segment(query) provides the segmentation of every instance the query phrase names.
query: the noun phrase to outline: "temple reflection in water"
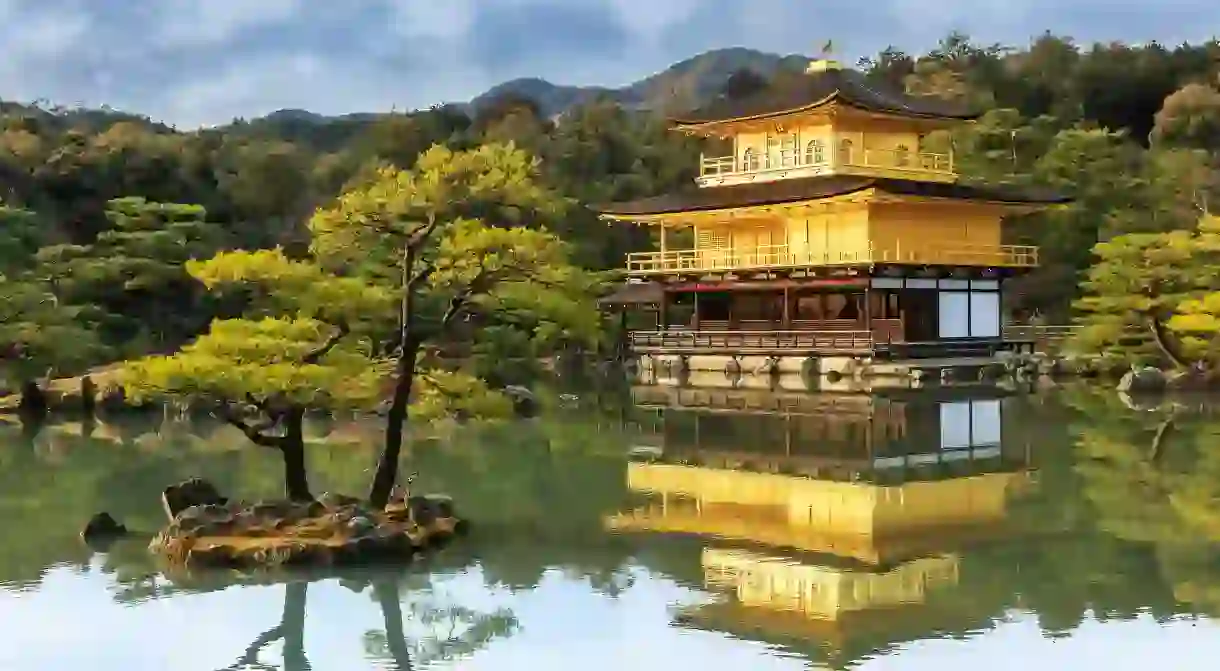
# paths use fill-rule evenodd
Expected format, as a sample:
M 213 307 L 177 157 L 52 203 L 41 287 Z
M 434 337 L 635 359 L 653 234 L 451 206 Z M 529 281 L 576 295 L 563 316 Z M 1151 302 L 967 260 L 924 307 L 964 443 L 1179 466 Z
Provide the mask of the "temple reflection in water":
M 693 535 L 707 540 L 700 557 L 703 585 L 726 598 L 681 610 L 676 620 L 681 626 L 715 630 L 765 642 L 799 641 L 805 655 L 816 649 L 823 661 L 838 667 L 896 644 L 945 631 L 963 632 L 986 625 L 987 615 L 972 607 L 938 608 L 937 600 L 968 601 L 958 584 L 962 549 L 1018 533 L 1008 516 L 1009 501 L 1036 484 L 1029 449 L 999 397 L 872 396 L 781 394 L 758 391 L 636 387 L 633 394 L 645 437 L 627 471 L 628 487 L 643 498 L 643 506 L 606 518 L 607 527 L 616 531 Z

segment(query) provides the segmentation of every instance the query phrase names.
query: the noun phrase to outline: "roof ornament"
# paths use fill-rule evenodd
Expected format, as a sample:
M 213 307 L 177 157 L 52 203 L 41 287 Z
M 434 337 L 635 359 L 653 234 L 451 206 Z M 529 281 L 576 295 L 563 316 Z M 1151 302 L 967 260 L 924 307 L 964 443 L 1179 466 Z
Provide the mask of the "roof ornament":
M 842 69 L 842 64 L 833 58 L 834 52 L 834 41 L 831 39 L 825 42 L 820 51 L 820 58 L 812 60 L 808 65 L 805 72 L 809 74 Z

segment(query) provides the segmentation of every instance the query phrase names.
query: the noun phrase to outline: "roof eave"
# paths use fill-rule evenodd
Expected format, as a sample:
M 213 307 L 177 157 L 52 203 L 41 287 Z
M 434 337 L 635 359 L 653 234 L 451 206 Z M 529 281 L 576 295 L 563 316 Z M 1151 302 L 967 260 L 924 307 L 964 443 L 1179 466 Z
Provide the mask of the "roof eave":
M 674 116 L 668 120 L 676 130 L 695 130 L 717 125 L 762 120 L 807 112 L 832 103 L 840 101 L 849 106 L 865 112 L 897 116 L 914 119 L 948 121 L 976 121 L 983 116 L 983 112 L 970 111 L 950 114 L 908 111 L 871 106 L 853 100 L 839 92 L 813 103 L 793 108 L 775 110 L 764 113 L 731 117 L 678 118 Z

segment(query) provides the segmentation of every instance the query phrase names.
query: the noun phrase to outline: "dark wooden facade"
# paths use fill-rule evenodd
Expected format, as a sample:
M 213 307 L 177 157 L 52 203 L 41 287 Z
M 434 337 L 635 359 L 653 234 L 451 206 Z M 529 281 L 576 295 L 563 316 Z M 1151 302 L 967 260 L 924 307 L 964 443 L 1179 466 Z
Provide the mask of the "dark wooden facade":
M 649 297 L 622 308 L 637 312 L 628 331 L 631 348 L 639 353 L 804 355 L 811 354 L 835 354 L 906 358 L 994 355 L 998 351 L 1030 348 L 1030 341 L 1004 338 L 1001 299 L 1003 277 L 978 271 L 917 277 L 861 275 L 839 277 L 683 278 L 634 286 L 634 295 Z

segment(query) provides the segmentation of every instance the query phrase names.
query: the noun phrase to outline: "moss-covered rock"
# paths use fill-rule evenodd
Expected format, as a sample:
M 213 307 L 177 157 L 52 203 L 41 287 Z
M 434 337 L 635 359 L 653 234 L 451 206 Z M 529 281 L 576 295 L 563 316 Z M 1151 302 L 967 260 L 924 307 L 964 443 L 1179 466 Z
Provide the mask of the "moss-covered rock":
M 327 495 L 317 502 L 269 502 L 250 504 L 231 502 L 224 505 L 194 506 L 180 512 L 150 543 L 149 549 L 172 569 L 185 570 L 201 568 L 270 569 L 281 567 L 325 567 L 408 561 L 419 552 L 442 542 L 464 529 L 464 523 L 455 516 L 451 499 L 443 496 L 417 496 L 391 503 L 384 511 L 371 510 L 347 496 Z

